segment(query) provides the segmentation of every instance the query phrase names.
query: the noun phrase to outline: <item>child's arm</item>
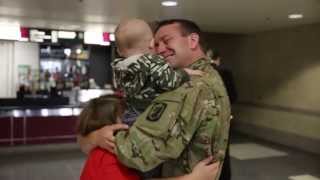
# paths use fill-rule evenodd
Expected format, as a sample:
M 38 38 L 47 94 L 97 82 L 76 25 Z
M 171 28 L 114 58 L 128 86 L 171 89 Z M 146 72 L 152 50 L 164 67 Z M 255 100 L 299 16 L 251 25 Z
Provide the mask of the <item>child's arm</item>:
M 77 136 L 77 141 L 79 145 L 81 150 L 86 154 L 89 154 L 90 151 L 96 147 L 98 147 L 98 146 L 104 149 L 110 151 L 108 152 L 113 152 L 113 149 L 115 146 L 114 142 L 112 142 L 106 138 L 111 136 L 113 139 L 113 133 L 119 130 L 127 130 L 129 127 L 127 125 L 123 124 L 115 124 L 113 125 L 108 125 L 104 127 L 99 129 L 92 132 L 88 135 L 87 136 L 83 136 L 79 134 Z M 111 129 L 112 131 L 112 135 L 105 133 L 105 131 Z
M 166 91 L 168 90 L 172 90 L 182 85 L 182 84 L 190 79 L 188 74 L 185 70 L 181 69 L 176 69 L 176 70 L 169 66 L 162 57 L 154 55 L 150 55 L 148 56 L 150 71 L 150 76 L 151 82 L 152 82 L 156 84 L 158 88 Z

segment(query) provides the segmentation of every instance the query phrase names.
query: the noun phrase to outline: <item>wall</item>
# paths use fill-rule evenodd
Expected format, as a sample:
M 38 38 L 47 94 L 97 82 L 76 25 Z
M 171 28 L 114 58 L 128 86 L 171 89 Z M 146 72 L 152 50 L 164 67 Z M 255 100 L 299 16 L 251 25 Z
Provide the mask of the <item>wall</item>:
M 18 84 L 18 65 L 29 65 L 33 69 L 39 69 L 39 45 L 36 43 L 23 42 L 11 41 L 0 41 L 0 82 L 2 82 L 2 87 L 0 91 L 0 98 L 13 98 L 16 96 L 16 92 Z
M 233 108 L 233 112 L 235 116 L 234 125 L 240 131 L 272 141 L 296 147 L 305 150 L 317 153 L 320 153 L 320 67 L 320 24 L 315 24 L 286 29 L 277 30 L 248 35 L 209 35 L 209 43 L 211 47 L 219 47 L 224 57 L 225 65 L 233 71 L 239 95 L 239 101 Z
M 112 77 L 111 60 L 111 56 L 112 50 L 110 46 L 103 46 L 93 45 L 91 46 L 90 57 L 90 67 L 89 74 L 90 78 L 93 78 L 98 86 L 102 88 L 107 84 L 112 84 Z
M 13 81 L 13 71 L 14 51 L 14 45 L 13 41 L 6 41 L 0 40 L 0 80 L 2 88 L 0 88 L 0 98 L 10 97 L 14 96 L 14 93 L 12 92 L 14 88 Z
M 26 65 L 31 67 L 31 70 L 38 72 L 39 70 L 39 53 L 39 44 L 37 43 L 25 42 L 21 42 L 16 41 L 15 43 L 14 41 L 14 79 L 13 83 L 14 89 L 13 91 L 15 95 L 19 83 L 18 76 L 19 72 L 18 71 L 18 67 L 21 65 Z

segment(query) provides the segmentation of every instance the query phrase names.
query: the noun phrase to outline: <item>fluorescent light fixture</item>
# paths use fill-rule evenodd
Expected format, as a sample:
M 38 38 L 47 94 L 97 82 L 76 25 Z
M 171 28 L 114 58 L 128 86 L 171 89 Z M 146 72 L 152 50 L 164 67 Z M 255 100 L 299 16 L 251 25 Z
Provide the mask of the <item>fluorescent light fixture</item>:
M 289 17 L 287 18 L 292 19 L 302 19 L 303 18 L 303 14 L 291 14 L 287 16 Z
M 58 38 L 65 39 L 75 39 L 76 37 L 76 32 L 68 31 L 58 31 Z
M 20 25 L 14 24 L 12 24 L 0 23 L 0 39 L 9 40 L 19 40 L 21 38 Z
M 164 1 L 161 3 L 162 5 L 163 6 L 169 7 L 176 6 L 178 5 L 178 2 L 176 1 Z

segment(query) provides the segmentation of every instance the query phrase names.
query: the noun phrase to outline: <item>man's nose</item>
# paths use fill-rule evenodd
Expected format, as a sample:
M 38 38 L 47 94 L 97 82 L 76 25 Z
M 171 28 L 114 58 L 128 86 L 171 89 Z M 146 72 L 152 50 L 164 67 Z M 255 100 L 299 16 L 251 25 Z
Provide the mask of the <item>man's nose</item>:
M 157 55 L 158 54 L 162 55 L 166 52 L 166 48 L 164 44 L 160 42 L 156 48 Z

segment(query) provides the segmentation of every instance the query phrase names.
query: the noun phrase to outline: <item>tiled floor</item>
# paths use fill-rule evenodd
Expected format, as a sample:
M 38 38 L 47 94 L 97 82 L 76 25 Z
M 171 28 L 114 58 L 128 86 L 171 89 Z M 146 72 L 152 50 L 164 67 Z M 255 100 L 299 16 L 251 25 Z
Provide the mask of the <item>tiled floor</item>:
M 298 176 L 292 176 L 288 178 L 291 180 L 320 180 L 319 178 L 309 175 L 300 175 Z
M 233 180 L 320 180 L 320 156 L 299 151 L 295 149 L 288 148 L 283 146 L 277 145 L 252 138 L 243 135 L 237 134 L 232 134 L 232 145 L 230 149 L 230 152 L 235 151 L 231 149 L 235 145 L 243 144 L 242 151 L 248 159 L 244 160 L 240 160 L 236 158 L 232 158 L 231 167 L 232 165 Z M 257 151 L 253 153 L 251 148 L 253 144 Z M 262 157 L 261 153 L 268 154 L 268 156 Z M 247 143 L 248 150 L 245 148 Z M 245 154 L 246 150 L 249 154 Z M 250 157 L 252 156 L 256 156 L 256 158 Z
M 230 150 L 232 155 L 231 162 L 232 166 L 233 180 L 320 180 L 320 156 L 306 153 L 285 147 L 268 143 L 263 141 L 258 140 L 239 134 L 233 134 L 232 143 Z M 54 145 L 11 148 L 0 148 L 0 180 L 74 180 L 78 179 L 85 157 L 78 149 L 76 144 L 71 144 L 67 145 Z
M 274 157 L 280 157 L 287 156 L 288 154 L 284 152 L 279 151 L 271 148 L 254 143 L 241 143 L 237 144 L 231 144 L 230 149 L 230 153 L 231 157 L 232 157 L 239 160 L 245 160 L 258 159 L 262 159 Z

